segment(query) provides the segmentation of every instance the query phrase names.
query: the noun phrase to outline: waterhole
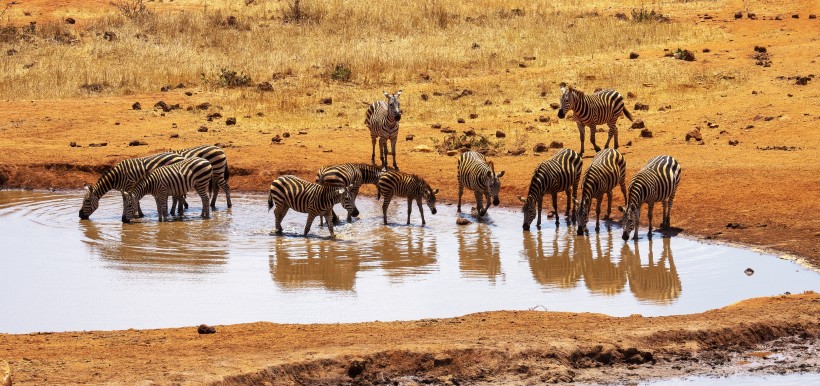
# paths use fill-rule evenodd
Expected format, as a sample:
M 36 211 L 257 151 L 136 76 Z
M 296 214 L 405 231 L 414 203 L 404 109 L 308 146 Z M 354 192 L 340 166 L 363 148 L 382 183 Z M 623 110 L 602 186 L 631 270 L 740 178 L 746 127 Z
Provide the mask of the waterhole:
M 169 327 L 266 321 L 282 323 L 320 323 L 404 320 L 457 316 L 480 311 L 525 309 L 651 316 L 693 313 L 720 307 L 751 297 L 820 290 L 820 275 L 788 260 L 742 248 L 698 242 L 681 236 L 648 238 L 643 230 L 639 241 L 623 242 L 618 224 L 602 225 L 601 232 L 580 237 L 563 224 L 557 228 L 547 219 L 541 231 L 521 232 L 522 215 L 518 210 L 493 207 L 487 220 L 457 227 L 455 207 L 439 203 L 437 216 L 426 212 L 427 225 L 422 227 L 416 206 L 409 226 L 406 225 L 406 200 L 395 200 L 388 213 L 389 226 L 382 225 L 380 202 L 366 195 L 357 200 L 362 218 L 336 226 L 337 240 L 315 222 L 309 237 L 301 237 L 307 215 L 290 211 L 284 221 L 285 235 L 270 235 L 275 222 L 263 195 L 235 194 L 233 209 L 218 208 L 209 220 L 198 219 L 198 200 L 190 200 L 191 206 L 182 220 L 159 224 L 152 199 L 142 200 L 146 217 L 131 224 L 121 224 L 122 200 L 116 193 L 104 197 L 90 221 L 77 218 L 82 199 L 81 192 L 0 191 L 0 236 L 2 240 L 0 295 L 0 333 Z M 744 271 L 749 267 L 755 271 L 750 277 Z

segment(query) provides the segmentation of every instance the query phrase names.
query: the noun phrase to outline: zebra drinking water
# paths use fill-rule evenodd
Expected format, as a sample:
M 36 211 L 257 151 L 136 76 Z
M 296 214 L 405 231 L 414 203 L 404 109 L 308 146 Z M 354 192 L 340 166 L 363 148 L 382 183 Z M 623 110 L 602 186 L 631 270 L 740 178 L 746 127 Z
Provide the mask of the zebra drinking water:
M 522 210 L 524 214 L 523 230 L 528 231 L 531 223 L 537 214 L 537 228 L 540 229 L 541 221 L 541 214 L 544 195 L 551 194 L 556 226 L 559 225 L 559 219 L 557 203 L 557 196 L 559 192 L 565 192 L 567 196 L 566 218 L 569 223 L 574 217 L 569 214 L 574 213 L 575 209 L 571 208 L 573 200 L 577 197 L 577 189 L 582 167 L 581 155 L 570 149 L 563 149 L 548 160 L 543 161 L 534 172 L 530 184 L 527 198 L 517 196 L 524 205 Z
M 624 107 L 623 97 L 616 91 L 607 89 L 598 91 L 590 95 L 586 95 L 582 92 L 562 82 L 560 85 L 561 89 L 560 108 L 558 112 L 558 118 L 563 119 L 569 110 L 573 110 L 580 136 L 581 147 L 580 154 L 584 155 L 584 126 L 590 126 L 590 140 L 596 151 L 600 151 L 600 147 L 596 144 L 595 138 L 596 132 L 596 125 L 607 124 L 609 128 L 608 137 L 605 148 L 609 146 L 610 141 L 614 136 L 614 149 L 619 148 L 618 131 L 616 123 L 622 114 L 632 121 L 632 116 Z
M 388 138 L 391 142 L 393 162 L 393 168 L 398 169 L 396 161 L 396 144 L 399 127 L 398 123 L 401 119 L 402 113 L 399 100 L 402 90 L 400 90 L 395 94 L 391 94 L 384 92 L 387 102 L 383 101 L 376 101 L 370 105 L 366 113 L 365 123 L 368 127 L 370 132 L 373 151 L 372 150 L 371 163 L 375 165 L 375 149 L 376 139 L 379 139 L 380 158 L 383 169 L 387 169 L 387 155 L 388 155 L 387 142 Z
M 654 158 L 636 174 L 632 178 L 629 186 L 626 207 L 619 206 L 619 210 L 624 213 L 622 221 L 623 225 L 623 239 L 628 241 L 630 232 L 634 229 L 634 238 L 638 239 L 638 227 L 640 219 L 640 208 L 644 202 L 648 205 L 649 236 L 652 232 L 652 221 L 653 207 L 655 202 L 661 201 L 663 206 L 663 216 L 661 227 L 665 229 L 669 229 L 672 206 L 680 178 L 681 166 L 672 156 L 661 155 Z
M 333 205 L 341 202 L 347 211 L 352 211 L 354 207 L 349 187 L 342 188 L 334 187 L 329 187 L 303 180 L 295 176 L 286 175 L 279 177 L 270 184 L 268 203 L 269 210 L 275 206 L 274 212 L 276 220 L 276 233 L 280 235 L 283 231 L 281 223 L 289 209 L 308 214 L 304 235 L 307 235 L 316 216 L 324 217 L 329 229 L 331 237 L 334 237 L 333 223 L 331 214 Z
M 575 203 L 576 207 L 577 235 L 583 235 L 588 219 L 590 209 L 593 198 L 597 200 L 596 215 L 596 225 L 595 230 L 600 231 L 599 222 L 601 202 L 605 193 L 607 197 L 607 210 L 604 220 L 610 219 L 613 189 L 619 184 L 626 202 L 626 189 L 625 185 L 626 165 L 623 155 L 614 149 L 604 149 L 595 156 L 585 174 L 581 200 Z
M 378 197 L 384 197 L 384 202 L 382 206 L 384 224 L 387 225 L 387 210 L 393 196 L 406 197 L 408 201 L 407 226 L 410 224 L 410 217 L 412 210 L 412 201 L 415 200 L 418 206 L 421 216 L 423 225 L 426 224 L 422 203 L 423 198 L 434 216 L 437 212 L 435 205 L 438 189 L 433 190 L 427 182 L 418 176 L 398 171 L 389 171 L 382 174 L 378 182 Z
M 458 161 L 458 202 L 457 211 L 461 212 L 462 197 L 464 188 L 466 188 L 474 191 L 476 199 L 476 206 L 478 213 L 478 217 L 484 216 L 490 206 L 491 200 L 493 205 L 497 206 L 499 202 L 498 196 L 501 184 L 500 179 L 505 174 L 504 170 L 497 174 L 494 172 L 494 165 L 492 161 L 487 162 L 483 154 L 473 151 L 467 151 L 461 155 Z M 487 202 L 486 206 L 482 208 L 482 197 L 486 198 Z
M 201 145 L 192 148 L 173 151 L 185 158 L 197 157 L 205 159 L 211 163 L 213 174 L 212 183 L 210 188 L 211 192 L 211 201 L 210 205 L 212 209 L 216 209 L 216 201 L 220 186 L 225 193 L 228 208 L 232 208 L 232 205 L 228 183 L 230 175 L 226 156 L 222 148 L 217 146 L 205 145 Z
M 189 190 L 196 190 L 202 201 L 202 208 L 201 217 L 205 219 L 209 218 L 209 189 L 211 185 L 212 171 L 211 163 L 205 159 L 197 157 L 193 157 L 174 164 L 154 169 L 128 193 L 129 205 L 133 205 L 146 195 L 151 194 L 156 199 L 159 221 L 169 221 L 168 196 L 184 196 Z
M 150 172 L 156 168 L 176 163 L 185 159 L 178 154 L 168 152 L 139 158 L 123 160 L 104 173 L 93 186 L 85 185 L 84 188 L 86 192 L 84 197 L 82 206 L 79 212 L 79 217 L 85 220 L 89 219 L 90 215 L 98 208 L 100 198 L 113 188 L 123 193 L 123 207 L 122 222 L 128 222 L 129 208 L 125 192 L 129 191 Z M 135 208 L 140 217 L 144 216 L 137 201 Z
M 360 187 L 364 184 L 372 184 L 376 187 L 382 170 L 378 166 L 361 163 L 346 163 L 342 164 L 322 167 L 317 173 L 316 182 L 322 185 L 332 187 L 350 187 L 354 207 L 352 211 L 348 211 L 347 222 L 352 221 L 352 217 L 357 217 L 360 213 L 355 205 L 355 201 L 358 195 Z M 338 223 L 338 218 L 335 213 L 332 214 L 334 223 Z

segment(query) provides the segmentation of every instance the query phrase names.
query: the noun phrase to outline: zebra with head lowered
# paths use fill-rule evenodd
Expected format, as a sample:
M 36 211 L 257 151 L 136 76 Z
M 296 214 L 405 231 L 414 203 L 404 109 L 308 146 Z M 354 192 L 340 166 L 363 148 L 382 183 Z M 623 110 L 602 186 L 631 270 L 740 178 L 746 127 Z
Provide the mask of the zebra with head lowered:
M 365 123 L 368 127 L 370 132 L 373 151 L 372 150 L 371 163 L 375 165 L 375 149 L 376 139 L 379 139 L 380 158 L 383 168 L 387 169 L 387 155 L 388 155 L 387 142 L 388 138 L 391 142 L 393 162 L 393 168 L 398 169 L 396 161 L 396 144 L 399 127 L 398 123 L 401 119 L 402 113 L 399 100 L 402 90 L 400 90 L 395 94 L 391 94 L 384 92 L 387 102 L 383 101 L 376 101 L 370 105 L 366 113 Z
M 327 222 L 331 237 L 334 237 L 332 215 L 332 209 L 334 205 L 341 202 L 345 208 L 350 211 L 354 209 L 349 187 L 329 187 L 303 180 L 295 176 L 286 175 L 279 177 L 270 184 L 268 203 L 269 210 L 275 206 L 274 212 L 276 221 L 276 233 L 280 235 L 283 231 L 281 223 L 289 209 L 308 214 L 304 235 L 307 235 L 316 216 L 324 217 Z
M 527 198 L 517 196 L 524 205 L 522 209 L 524 216 L 523 230 L 528 231 L 531 223 L 538 215 L 537 228 L 540 230 L 543 196 L 551 193 L 556 225 L 559 225 L 559 219 L 557 201 L 558 192 L 565 192 L 567 196 L 566 220 L 570 222 L 575 217 L 570 215 L 575 212 L 575 208 L 571 209 L 573 200 L 577 197 L 577 189 L 582 167 L 582 160 L 580 154 L 570 149 L 563 149 L 548 160 L 543 161 L 534 172 L 529 188 Z
M 160 167 L 152 171 L 128 193 L 129 205 L 133 205 L 146 195 L 151 194 L 156 200 L 159 221 L 169 221 L 168 204 L 168 197 L 184 196 L 189 190 L 196 190 L 202 201 L 202 209 L 201 216 L 204 220 L 210 217 L 209 206 L 209 190 L 212 173 L 212 167 L 210 162 L 202 158 L 192 157 L 171 165 Z
M 638 227 L 640 220 L 640 207 L 647 202 L 649 226 L 648 234 L 652 234 L 652 221 L 653 207 L 655 202 L 661 201 L 663 206 L 663 216 L 661 227 L 665 229 L 669 229 L 672 206 L 680 178 L 681 170 L 680 164 L 671 156 L 662 155 L 654 158 L 636 174 L 632 177 L 628 190 L 628 194 L 626 202 L 626 208 L 619 206 L 619 210 L 625 213 L 622 220 L 623 228 L 623 239 L 628 241 L 630 232 L 634 229 L 634 238 L 638 239 Z
M 357 217 L 360 213 L 355 205 L 355 201 L 358 195 L 360 187 L 364 184 L 370 184 L 377 186 L 379 178 L 382 172 L 378 166 L 361 163 L 347 163 L 343 164 L 322 167 L 317 173 L 316 182 L 322 185 L 332 187 L 350 187 L 353 204 L 353 210 L 348 211 L 347 222 L 352 221 L 352 217 Z M 335 224 L 338 220 L 338 217 L 333 213 L 333 220 Z
M 123 160 L 103 174 L 93 186 L 84 185 L 86 191 L 79 214 L 80 219 L 88 219 L 93 212 L 98 208 L 100 198 L 112 189 L 121 191 L 123 195 L 123 207 L 122 222 L 128 222 L 129 212 L 128 197 L 124 194 L 130 190 L 150 172 L 156 168 L 182 161 L 183 157 L 174 153 L 162 153 L 154 155 L 138 158 Z M 140 217 L 144 216 L 137 201 L 135 208 Z
M 625 185 L 626 169 L 626 163 L 623 155 L 614 149 L 606 149 L 596 155 L 584 176 L 581 199 L 575 203 L 576 207 L 577 235 L 582 235 L 586 227 L 593 198 L 597 200 L 596 215 L 596 231 L 600 231 L 599 220 L 603 195 L 607 194 L 607 212 L 603 220 L 608 220 L 611 214 L 612 194 L 613 189 L 619 185 L 626 202 L 626 189 Z
M 221 147 L 208 145 L 202 145 L 191 148 L 173 151 L 185 158 L 199 157 L 208 160 L 212 167 L 212 179 L 210 188 L 211 192 L 211 201 L 210 205 L 212 209 L 216 209 L 216 201 L 220 187 L 225 192 L 228 208 L 232 207 L 230 193 L 230 189 L 228 185 L 228 180 L 230 176 L 226 155 Z M 181 207 L 179 212 L 181 215 Z
M 492 205 L 499 206 L 499 198 L 498 196 L 501 185 L 500 179 L 505 173 L 505 171 L 496 174 L 494 170 L 494 165 L 492 161 L 487 162 L 483 154 L 473 151 L 468 151 L 461 154 L 458 163 L 458 202 L 457 211 L 461 213 L 462 198 L 463 192 L 465 187 L 474 191 L 477 204 L 478 218 L 486 214 L 492 200 Z M 485 197 L 487 201 L 486 206 L 482 207 L 482 197 Z
M 434 216 L 437 212 L 435 205 L 438 189 L 433 190 L 427 182 L 416 175 L 405 173 L 398 171 L 388 171 L 381 175 L 378 182 L 378 198 L 384 197 L 384 202 L 382 206 L 384 224 L 387 225 L 387 210 L 394 195 L 400 197 L 406 197 L 408 201 L 407 224 L 410 225 L 410 217 L 412 210 L 412 201 L 415 200 L 419 209 L 421 216 L 423 225 L 426 224 L 422 203 L 423 198 Z
M 607 89 L 601 90 L 589 95 L 562 82 L 560 85 L 561 89 L 560 108 L 558 112 L 558 118 L 563 119 L 569 110 L 573 110 L 580 136 L 581 148 L 580 154 L 584 155 L 584 126 L 590 127 L 590 140 L 596 152 L 601 150 L 595 141 L 596 125 L 607 124 L 609 128 L 608 137 L 605 148 L 609 146 L 610 141 L 614 136 L 614 146 L 616 150 L 619 146 L 616 122 L 622 114 L 632 121 L 632 116 L 624 107 L 623 97 L 616 91 Z

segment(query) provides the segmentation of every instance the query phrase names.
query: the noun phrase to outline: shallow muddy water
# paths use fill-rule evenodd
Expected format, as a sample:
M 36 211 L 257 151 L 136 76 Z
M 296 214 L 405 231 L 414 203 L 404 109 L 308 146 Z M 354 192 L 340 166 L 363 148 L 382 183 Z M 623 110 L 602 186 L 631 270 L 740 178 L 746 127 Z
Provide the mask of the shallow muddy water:
M 199 220 L 199 200 L 193 200 L 183 220 L 159 224 L 152 199 L 142 200 L 146 217 L 132 224 L 121 224 L 122 201 L 118 194 L 106 195 L 90 220 L 80 221 L 77 214 L 82 200 L 80 192 L 40 192 L 0 191 L 0 236 L 2 240 L 0 295 L 0 333 L 170 327 L 262 321 L 293 323 L 380 321 L 449 317 L 487 310 L 539 310 L 604 313 L 619 316 L 638 314 L 646 316 L 693 313 L 719 307 L 752 297 L 820 289 L 820 275 L 792 262 L 745 249 L 698 242 L 682 237 L 648 239 L 642 230 L 640 241 L 622 241 L 618 225 L 602 226 L 602 233 L 578 237 L 563 223 L 558 229 L 546 217 L 543 231 L 522 232 L 519 210 L 491 208 L 488 221 L 457 227 L 455 207 L 439 203 L 437 216 L 427 212 L 423 228 L 415 206 L 411 226 L 406 226 L 406 200 L 395 200 L 388 214 L 391 225 L 382 226 L 380 204 L 367 194 L 358 199 L 361 219 L 336 226 L 337 240 L 315 222 L 309 237 L 301 237 L 307 215 L 290 211 L 284 221 L 285 235 L 270 235 L 275 222 L 263 195 L 234 195 L 234 208 L 225 210 L 223 196 L 211 220 Z M 743 274 L 746 267 L 754 268 L 754 276 Z

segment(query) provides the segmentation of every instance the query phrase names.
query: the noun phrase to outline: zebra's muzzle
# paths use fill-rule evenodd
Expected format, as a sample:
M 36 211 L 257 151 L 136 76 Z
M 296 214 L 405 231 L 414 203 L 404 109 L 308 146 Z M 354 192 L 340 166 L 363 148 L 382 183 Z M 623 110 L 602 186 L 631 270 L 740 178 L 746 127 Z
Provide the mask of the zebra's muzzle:
M 523 224 L 522 229 L 523 227 L 523 231 L 529 231 L 530 229 L 530 228 L 529 224 Z
M 622 238 L 624 241 L 628 241 L 629 239 L 629 234 L 626 232 L 624 232 L 622 236 Z
M 558 113 L 557 115 L 559 119 L 563 119 L 565 116 L 565 111 L 563 109 L 559 109 Z
M 353 217 L 358 217 L 359 215 L 359 210 L 356 208 L 355 207 L 351 213 Z
M 431 212 L 434 216 L 437 212 L 437 211 L 434 207 L 432 210 L 431 208 Z
M 401 114 L 396 114 L 395 117 L 395 121 L 397 121 L 397 122 L 401 120 Z
M 83 220 L 87 220 L 89 219 L 89 215 L 84 214 L 82 209 L 80 209 L 79 214 L 79 218 Z

